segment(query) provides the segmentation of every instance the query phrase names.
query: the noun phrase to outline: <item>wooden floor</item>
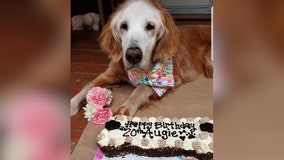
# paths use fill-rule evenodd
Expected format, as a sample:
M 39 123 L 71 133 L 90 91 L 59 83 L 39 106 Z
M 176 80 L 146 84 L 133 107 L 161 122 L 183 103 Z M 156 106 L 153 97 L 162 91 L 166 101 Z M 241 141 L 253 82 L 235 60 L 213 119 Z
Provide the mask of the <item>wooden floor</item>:
M 82 31 L 72 31 L 71 36 L 71 94 L 70 92 L 72 98 L 76 93 L 78 93 L 83 86 L 101 73 L 107 68 L 109 61 L 106 54 L 105 54 L 100 50 L 99 45 L 97 40 L 100 32 L 98 32 L 87 30 Z M 87 123 L 87 119 L 84 119 L 83 110 L 81 109 L 78 114 L 71 118 L 71 152 L 72 152 L 80 137 Z M 195 22 L 197 21 L 191 22 L 184 21 L 180 22 L 177 22 L 177 24 L 210 24 L 210 22 Z
M 72 98 L 76 93 L 78 93 L 85 84 L 93 79 L 107 68 L 109 61 L 106 54 L 103 54 L 100 50 L 97 39 L 98 40 L 99 32 L 92 31 L 88 30 L 83 31 L 77 31 L 72 32 L 71 37 L 71 94 L 70 92 Z M 87 123 L 87 119 L 84 119 L 83 110 L 81 109 L 79 113 L 71 118 L 71 152 L 72 152 L 82 133 Z

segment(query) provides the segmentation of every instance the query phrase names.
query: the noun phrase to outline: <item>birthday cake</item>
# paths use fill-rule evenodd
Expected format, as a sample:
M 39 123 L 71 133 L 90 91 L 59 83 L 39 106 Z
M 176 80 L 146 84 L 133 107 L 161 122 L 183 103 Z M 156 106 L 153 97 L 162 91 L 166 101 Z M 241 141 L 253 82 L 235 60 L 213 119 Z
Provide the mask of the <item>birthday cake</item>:
M 137 117 L 129 117 L 122 115 L 118 115 L 109 119 L 104 128 L 98 136 L 98 145 L 104 153 L 106 157 L 120 157 L 129 154 L 135 154 L 140 156 L 155 157 L 169 157 L 182 155 L 188 157 L 194 157 L 198 159 L 205 160 L 213 159 L 213 120 L 206 117 L 202 118 L 201 117 L 191 118 L 183 118 L 179 119 L 177 118 L 149 117 L 150 118 L 144 117 L 143 118 Z

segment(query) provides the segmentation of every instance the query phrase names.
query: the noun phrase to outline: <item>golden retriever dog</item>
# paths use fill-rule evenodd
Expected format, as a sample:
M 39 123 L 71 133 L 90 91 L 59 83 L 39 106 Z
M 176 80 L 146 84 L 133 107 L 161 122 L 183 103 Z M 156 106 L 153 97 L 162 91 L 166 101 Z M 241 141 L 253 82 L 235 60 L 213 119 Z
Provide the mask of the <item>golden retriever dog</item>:
M 95 86 L 105 86 L 125 81 L 130 82 L 127 75 L 125 74 L 127 70 L 134 68 L 147 73 L 152 70 L 155 63 L 172 58 L 173 60 L 174 85 L 171 89 L 178 87 L 180 84 L 190 82 L 197 78 L 200 74 L 210 78 L 213 76 L 213 66 L 210 58 L 211 54 L 211 27 L 200 27 L 176 26 L 174 20 L 165 8 L 160 4 L 154 0 L 129 0 L 122 4 L 118 8 L 111 16 L 109 21 L 104 27 L 99 39 L 102 50 L 107 53 L 111 60 L 108 69 L 87 85 L 75 96 L 71 100 L 71 115 L 77 114 L 81 103 L 84 100 L 88 90 Z M 121 114 L 134 116 L 140 107 L 148 103 L 150 99 L 154 99 L 158 97 L 150 86 L 141 84 L 136 87 L 128 98 L 119 106 L 113 109 L 114 114 Z

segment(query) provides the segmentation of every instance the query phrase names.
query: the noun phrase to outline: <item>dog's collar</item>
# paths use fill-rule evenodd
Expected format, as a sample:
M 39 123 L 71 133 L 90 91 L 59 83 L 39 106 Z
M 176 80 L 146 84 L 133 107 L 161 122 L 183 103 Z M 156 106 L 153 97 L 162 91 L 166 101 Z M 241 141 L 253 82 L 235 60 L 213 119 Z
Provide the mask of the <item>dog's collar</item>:
M 136 87 L 137 85 L 142 84 L 150 86 L 159 97 L 162 97 L 166 91 L 170 88 L 174 86 L 173 64 L 173 59 L 172 57 L 164 61 L 160 61 L 156 63 L 151 72 L 147 73 L 136 68 L 133 68 L 127 71 L 126 72 L 129 79 L 132 84 L 132 85 Z

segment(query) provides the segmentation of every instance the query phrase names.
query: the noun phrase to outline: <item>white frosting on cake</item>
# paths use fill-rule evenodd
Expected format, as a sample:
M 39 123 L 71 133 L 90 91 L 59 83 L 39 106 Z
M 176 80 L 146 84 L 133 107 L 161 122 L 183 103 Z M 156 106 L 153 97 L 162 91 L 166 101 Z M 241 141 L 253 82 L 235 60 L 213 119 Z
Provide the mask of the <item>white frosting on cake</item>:
M 199 127 L 201 123 L 209 123 L 213 124 L 213 120 L 206 117 L 204 118 L 199 117 L 193 118 L 183 118 L 179 119 L 175 118 L 172 119 L 168 118 L 164 118 L 160 122 L 161 117 L 157 118 L 153 117 L 145 118 L 133 117 L 133 118 L 125 116 L 115 116 L 108 121 L 114 120 L 120 122 L 121 126 L 117 129 L 109 130 L 105 128 L 102 130 L 98 137 L 98 143 L 101 147 L 106 146 L 114 146 L 116 147 L 125 144 L 127 136 L 131 137 L 130 144 L 144 149 L 148 149 L 163 148 L 159 145 L 163 145 L 158 141 L 165 141 L 165 147 L 181 147 L 186 150 L 195 150 L 199 153 L 206 153 L 210 152 L 213 153 L 213 134 L 206 131 L 201 131 Z M 178 125 L 182 126 L 182 124 L 189 127 L 182 128 L 177 127 L 174 125 Z M 139 130 L 139 124 L 135 126 L 131 122 L 136 122 L 141 124 Z M 162 128 L 160 124 L 164 122 L 165 126 Z M 145 121 L 147 125 L 142 125 Z M 189 135 L 194 136 L 189 139 Z M 148 131 L 148 134 L 144 133 Z M 141 130 L 144 132 L 142 134 Z M 159 136 L 154 136 L 156 134 Z M 146 128 L 149 127 L 149 129 Z

